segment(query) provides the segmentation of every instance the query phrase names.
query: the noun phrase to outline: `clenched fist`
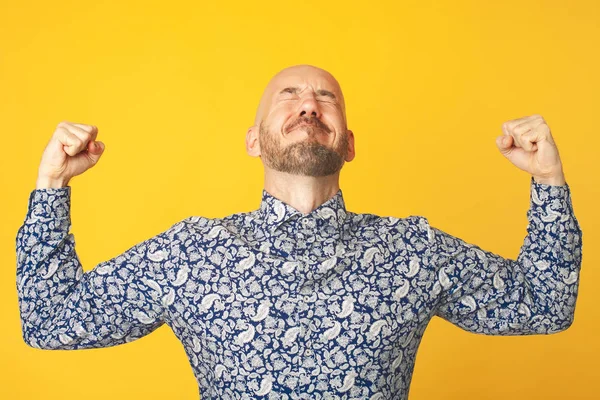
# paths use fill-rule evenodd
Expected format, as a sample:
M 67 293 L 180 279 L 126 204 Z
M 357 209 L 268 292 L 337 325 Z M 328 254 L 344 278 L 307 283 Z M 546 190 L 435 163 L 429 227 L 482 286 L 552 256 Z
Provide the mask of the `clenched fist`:
M 516 166 L 532 175 L 535 181 L 539 183 L 554 185 L 562 185 L 566 183 L 560 158 L 557 147 L 554 141 L 549 128 L 545 121 L 540 115 L 536 114 L 506 122 L 502 126 L 504 135 L 496 138 L 496 143 L 501 153 Z
M 103 153 L 105 147 L 103 143 L 96 140 L 98 129 L 94 126 L 63 121 L 59 123 L 44 151 L 39 168 L 36 189 L 45 188 L 55 188 L 67 186 L 71 178 L 84 172 L 96 164 Z

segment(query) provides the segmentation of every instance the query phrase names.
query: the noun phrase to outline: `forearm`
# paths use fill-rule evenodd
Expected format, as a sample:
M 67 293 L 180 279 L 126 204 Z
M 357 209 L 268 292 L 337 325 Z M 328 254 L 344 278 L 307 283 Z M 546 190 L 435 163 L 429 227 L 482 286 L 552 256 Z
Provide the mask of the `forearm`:
M 532 185 L 530 209 L 528 211 L 528 234 L 522 247 L 518 259 L 531 285 L 534 298 L 534 312 L 545 315 L 551 322 L 563 327 L 572 323 L 577 295 L 582 256 L 582 232 L 573 210 L 569 185 L 540 184 L 533 180 Z
M 70 214 L 70 188 L 35 190 L 30 193 L 28 212 L 24 222 L 18 231 L 16 242 L 17 264 L 17 288 L 24 340 L 30 345 L 35 332 L 39 332 L 43 327 L 39 326 L 39 321 L 50 322 L 53 314 L 57 313 L 63 306 L 66 298 L 81 277 L 81 266 L 74 249 L 74 239 L 69 233 L 71 225 Z

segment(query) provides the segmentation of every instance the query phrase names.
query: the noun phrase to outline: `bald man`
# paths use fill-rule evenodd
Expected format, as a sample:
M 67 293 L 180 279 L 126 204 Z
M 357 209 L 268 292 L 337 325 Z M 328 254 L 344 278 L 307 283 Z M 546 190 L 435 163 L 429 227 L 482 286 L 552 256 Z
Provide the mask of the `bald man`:
M 407 399 L 418 347 L 429 320 L 435 315 L 469 332 L 487 335 L 532 335 L 562 332 L 573 324 L 582 255 L 582 233 L 574 212 L 556 145 L 543 118 L 538 114 L 506 122 L 496 144 L 503 156 L 531 175 L 527 232 L 517 260 L 507 259 L 431 226 L 425 216 L 396 217 L 354 213 L 346 209 L 339 183 L 340 168 L 355 157 L 353 132 L 347 128 L 344 98 L 339 84 L 329 72 L 311 65 L 297 65 L 280 71 L 271 79 L 260 101 L 254 124 L 246 133 L 247 153 L 261 159 L 264 166 L 264 187 L 258 209 L 218 218 L 190 216 L 85 273 L 77 257 L 70 219 L 70 179 L 96 164 L 105 147 L 98 139 L 96 126 L 66 122 L 59 124 L 42 157 L 36 188 L 30 194 L 27 216 L 17 235 L 17 285 L 24 340 L 31 347 L 42 349 L 79 349 L 109 347 L 137 340 L 166 323 L 182 343 L 195 374 L 201 399 Z

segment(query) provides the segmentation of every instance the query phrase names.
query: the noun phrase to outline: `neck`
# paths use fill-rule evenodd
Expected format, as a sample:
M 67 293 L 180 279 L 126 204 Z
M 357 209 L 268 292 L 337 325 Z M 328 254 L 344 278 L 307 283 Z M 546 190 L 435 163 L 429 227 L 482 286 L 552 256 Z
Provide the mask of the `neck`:
M 331 175 L 320 177 L 315 177 L 289 174 L 265 168 L 265 183 L 264 188 L 268 193 L 293 207 L 304 214 L 308 214 L 334 196 L 339 191 L 339 171 Z

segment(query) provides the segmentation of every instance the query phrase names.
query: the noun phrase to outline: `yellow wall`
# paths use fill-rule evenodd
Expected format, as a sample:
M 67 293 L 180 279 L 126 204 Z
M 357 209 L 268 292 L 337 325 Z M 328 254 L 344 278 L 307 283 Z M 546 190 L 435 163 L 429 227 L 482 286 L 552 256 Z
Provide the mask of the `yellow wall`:
M 75 351 L 41 351 L 26 346 L 21 337 L 15 280 L 15 235 L 25 216 L 28 195 L 34 187 L 41 154 L 59 120 L 95 124 L 107 149 L 97 166 L 72 180 L 72 229 L 85 271 L 191 215 L 218 217 L 258 208 L 263 181 L 261 160 L 247 156 L 243 142 L 265 84 L 280 69 L 301 62 L 329 69 L 339 80 L 346 97 L 349 127 L 356 135 L 357 157 L 343 168 L 341 183 L 348 210 L 394 216 L 425 215 L 433 225 L 503 256 L 516 258 L 526 232 L 530 176 L 512 165 L 494 145 L 504 121 L 538 113 L 547 120 L 560 151 L 577 218 L 584 232 L 583 267 L 575 322 L 569 330 L 549 336 L 493 337 L 468 333 L 436 317 L 430 323 L 419 350 L 410 393 L 410 399 L 591 399 L 598 395 L 600 379 L 598 333 L 600 327 L 598 249 L 600 215 L 597 208 L 599 191 L 599 96 L 600 2 L 590 1 L 375 1 L 350 3 L 346 1 L 178 2 L 93 2 L 73 1 L 23 2 L 2 0 L 0 11 L 0 161 L 2 222 L 0 228 L 0 304 L 2 316 L 0 335 L 1 399 L 197 399 L 197 386 L 182 346 L 167 326 L 138 341 L 113 348 Z

